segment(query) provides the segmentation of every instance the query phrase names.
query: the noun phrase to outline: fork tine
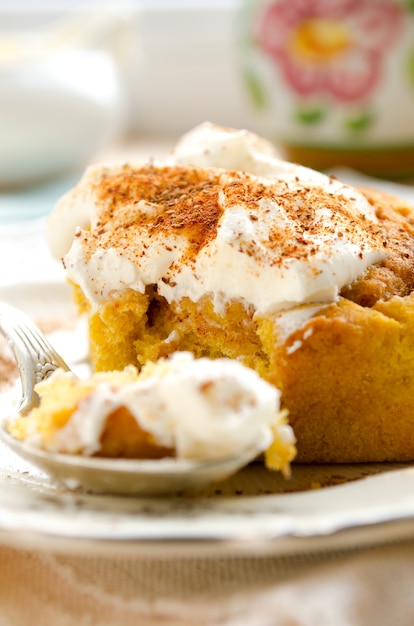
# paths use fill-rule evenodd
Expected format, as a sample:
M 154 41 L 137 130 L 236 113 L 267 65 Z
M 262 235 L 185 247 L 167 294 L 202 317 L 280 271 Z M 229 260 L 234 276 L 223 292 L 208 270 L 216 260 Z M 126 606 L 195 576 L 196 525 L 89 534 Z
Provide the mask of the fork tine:
M 22 399 L 19 408 L 19 414 L 27 414 L 31 409 L 39 404 L 39 398 L 34 388 L 37 383 L 45 379 L 58 368 L 70 371 L 68 366 L 47 340 L 30 318 L 19 310 L 5 303 L 0 302 L 0 332 L 7 340 L 14 354 L 19 370 L 22 386 Z

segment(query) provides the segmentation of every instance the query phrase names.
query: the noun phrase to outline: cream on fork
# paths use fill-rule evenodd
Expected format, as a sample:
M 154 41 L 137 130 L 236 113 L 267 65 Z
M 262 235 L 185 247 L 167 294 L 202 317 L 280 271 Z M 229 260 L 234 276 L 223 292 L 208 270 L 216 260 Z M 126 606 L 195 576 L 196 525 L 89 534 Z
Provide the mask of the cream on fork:
M 110 458 L 72 454 L 46 450 L 30 441 L 17 439 L 9 431 L 9 419 L 3 419 L 0 430 L 2 439 L 18 454 L 70 488 L 77 487 L 99 492 L 127 494 L 148 494 L 153 495 L 170 494 L 199 487 L 209 483 L 221 480 L 234 473 L 254 459 L 270 445 L 272 440 L 272 429 L 259 424 L 255 434 L 250 443 L 234 453 L 218 458 L 201 458 L 197 460 L 190 458 L 132 459 Z M 22 398 L 16 418 L 20 419 L 28 414 L 40 401 L 35 387 L 58 369 L 70 371 L 68 366 L 30 319 L 20 311 L 4 303 L 0 303 L 0 332 L 5 336 L 13 351 L 19 368 L 22 385 Z

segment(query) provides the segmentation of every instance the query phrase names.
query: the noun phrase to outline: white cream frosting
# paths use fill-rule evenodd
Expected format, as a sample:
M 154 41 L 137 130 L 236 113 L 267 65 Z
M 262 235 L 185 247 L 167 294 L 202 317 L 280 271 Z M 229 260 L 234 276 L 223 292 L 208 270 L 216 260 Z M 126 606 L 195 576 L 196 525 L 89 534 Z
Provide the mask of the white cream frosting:
M 128 288 L 143 292 L 148 284 L 157 285 L 158 293 L 171 302 L 186 296 L 196 302 L 206 294 L 212 295 L 218 312 L 232 298 L 253 306 L 261 314 L 305 303 L 335 301 L 343 286 L 352 282 L 370 265 L 385 259 L 381 237 L 374 232 L 376 221 L 374 210 L 364 196 L 351 187 L 313 170 L 280 160 L 266 141 L 246 131 L 233 131 L 205 123 L 189 133 L 179 142 L 168 163 L 188 168 L 193 164 L 211 176 L 219 177 L 221 189 L 218 198 L 220 213 L 214 238 L 204 244 L 190 264 L 186 260 L 190 240 L 177 230 L 155 232 L 146 226 L 159 218 L 161 207 L 136 198 L 129 208 L 142 215 L 143 224 L 128 234 L 128 250 L 124 247 L 125 238 L 111 239 L 107 233 L 91 247 L 91 239 L 100 225 L 101 210 L 107 208 L 98 193 L 102 180 L 124 174 L 126 165 L 91 167 L 78 185 L 61 200 L 50 220 L 49 239 L 52 250 L 59 256 L 64 255 L 68 277 L 80 286 L 89 300 L 95 305 L 107 297 Z M 233 185 L 241 176 L 246 187 L 261 187 L 266 193 L 253 205 L 249 197 L 233 199 Z M 304 216 L 312 212 L 310 228 L 304 224 Z M 128 172 L 140 172 L 140 167 L 128 166 Z M 81 228 L 73 238 L 75 221 Z M 284 200 L 287 193 L 290 197 L 288 206 Z M 91 234 L 85 227 L 91 224 Z
M 152 434 L 159 446 L 174 449 L 177 457 L 202 460 L 236 455 L 254 445 L 268 434 L 268 442 L 276 437 L 284 448 L 294 448 L 294 434 L 279 409 L 280 391 L 259 377 L 257 373 L 236 361 L 225 359 L 210 360 L 206 358 L 194 359 L 190 353 L 177 352 L 170 359 L 159 362 L 153 366 L 148 376 L 129 383 L 115 385 L 109 381 L 99 383 L 93 391 L 85 398 L 55 439 L 55 448 L 62 452 L 77 453 L 89 455 L 99 451 L 99 441 L 108 416 L 121 406 L 126 407 L 144 430 Z M 53 376 L 66 376 L 64 372 L 58 372 Z M 54 382 L 52 377 L 43 386 Z
M 245 129 L 234 129 L 217 126 L 209 122 L 204 122 L 184 135 L 177 143 L 168 162 L 172 164 L 183 165 L 193 165 L 199 167 L 214 167 L 231 170 L 245 171 L 254 174 L 263 175 L 270 174 L 275 160 L 279 156 L 274 146 L 263 138 Z

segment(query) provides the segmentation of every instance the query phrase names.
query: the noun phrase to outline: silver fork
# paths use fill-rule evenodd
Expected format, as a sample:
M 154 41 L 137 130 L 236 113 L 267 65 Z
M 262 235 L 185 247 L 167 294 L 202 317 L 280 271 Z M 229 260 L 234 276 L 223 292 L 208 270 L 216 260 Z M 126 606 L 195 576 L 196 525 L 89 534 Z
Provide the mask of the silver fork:
M 39 397 L 34 388 L 36 384 L 46 379 L 52 373 L 59 368 L 69 371 L 69 367 L 27 315 L 12 306 L 0 301 L 0 332 L 6 339 L 13 353 L 19 369 L 22 388 L 21 402 L 18 410 L 21 415 L 25 415 L 39 404 Z

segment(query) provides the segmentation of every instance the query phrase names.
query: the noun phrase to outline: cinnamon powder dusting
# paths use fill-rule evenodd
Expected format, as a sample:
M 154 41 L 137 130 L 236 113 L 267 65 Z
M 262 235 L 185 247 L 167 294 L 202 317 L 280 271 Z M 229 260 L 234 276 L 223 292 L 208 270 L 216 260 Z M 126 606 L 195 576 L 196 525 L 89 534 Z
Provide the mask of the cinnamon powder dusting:
M 190 244 L 194 254 L 215 237 L 219 219 L 223 211 L 219 205 L 218 198 L 220 187 L 220 174 L 213 171 L 179 167 L 157 167 L 150 165 L 134 170 L 127 165 L 121 173 L 102 178 L 96 186 L 97 199 L 102 208 L 96 229 L 100 234 L 111 233 L 111 240 L 107 244 L 129 248 L 137 238 L 137 228 L 145 229 L 149 236 L 156 237 L 175 233 L 186 238 Z M 135 229 L 128 234 L 128 230 L 132 225 Z M 147 211 L 143 205 L 149 206 L 153 209 Z M 100 245 L 104 243 L 101 238 Z
M 99 214 L 91 233 L 83 233 L 83 246 L 88 259 L 99 248 L 107 249 L 113 247 L 139 265 L 139 257 L 146 253 L 141 248 L 134 252 L 134 244 L 145 234 L 146 239 L 162 241 L 173 234 L 187 240 L 188 248 L 180 262 L 193 263 L 202 248 L 215 239 L 220 219 L 226 207 L 243 206 L 252 223 L 265 222 L 269 225 L 265 245 L 268 253 L 267 264 L 280 265 L 288 258 L 305 260 L 316 253 L 321 243 L 326 253 L 333 235 L 350 239 L 364 251 L 365 246 L 379 246 L 380 227 L 357 212 L 348 199 L 330 193 L 321 187 L 302 187 L 287 184 L 284 180 L 265 180 L 241 172 L 186 166 L 159 166 L 149 165 L 139 168 L 127 165 L 116 173 L 104 173 L 94 186 Z M 250 242 L 245 241 L 239 250 L 250 256 L 257 254 L 256 242 L 254 237 Z M 266 205 L 268 199 L 280 212 L 282 219 L 274 219 Z

